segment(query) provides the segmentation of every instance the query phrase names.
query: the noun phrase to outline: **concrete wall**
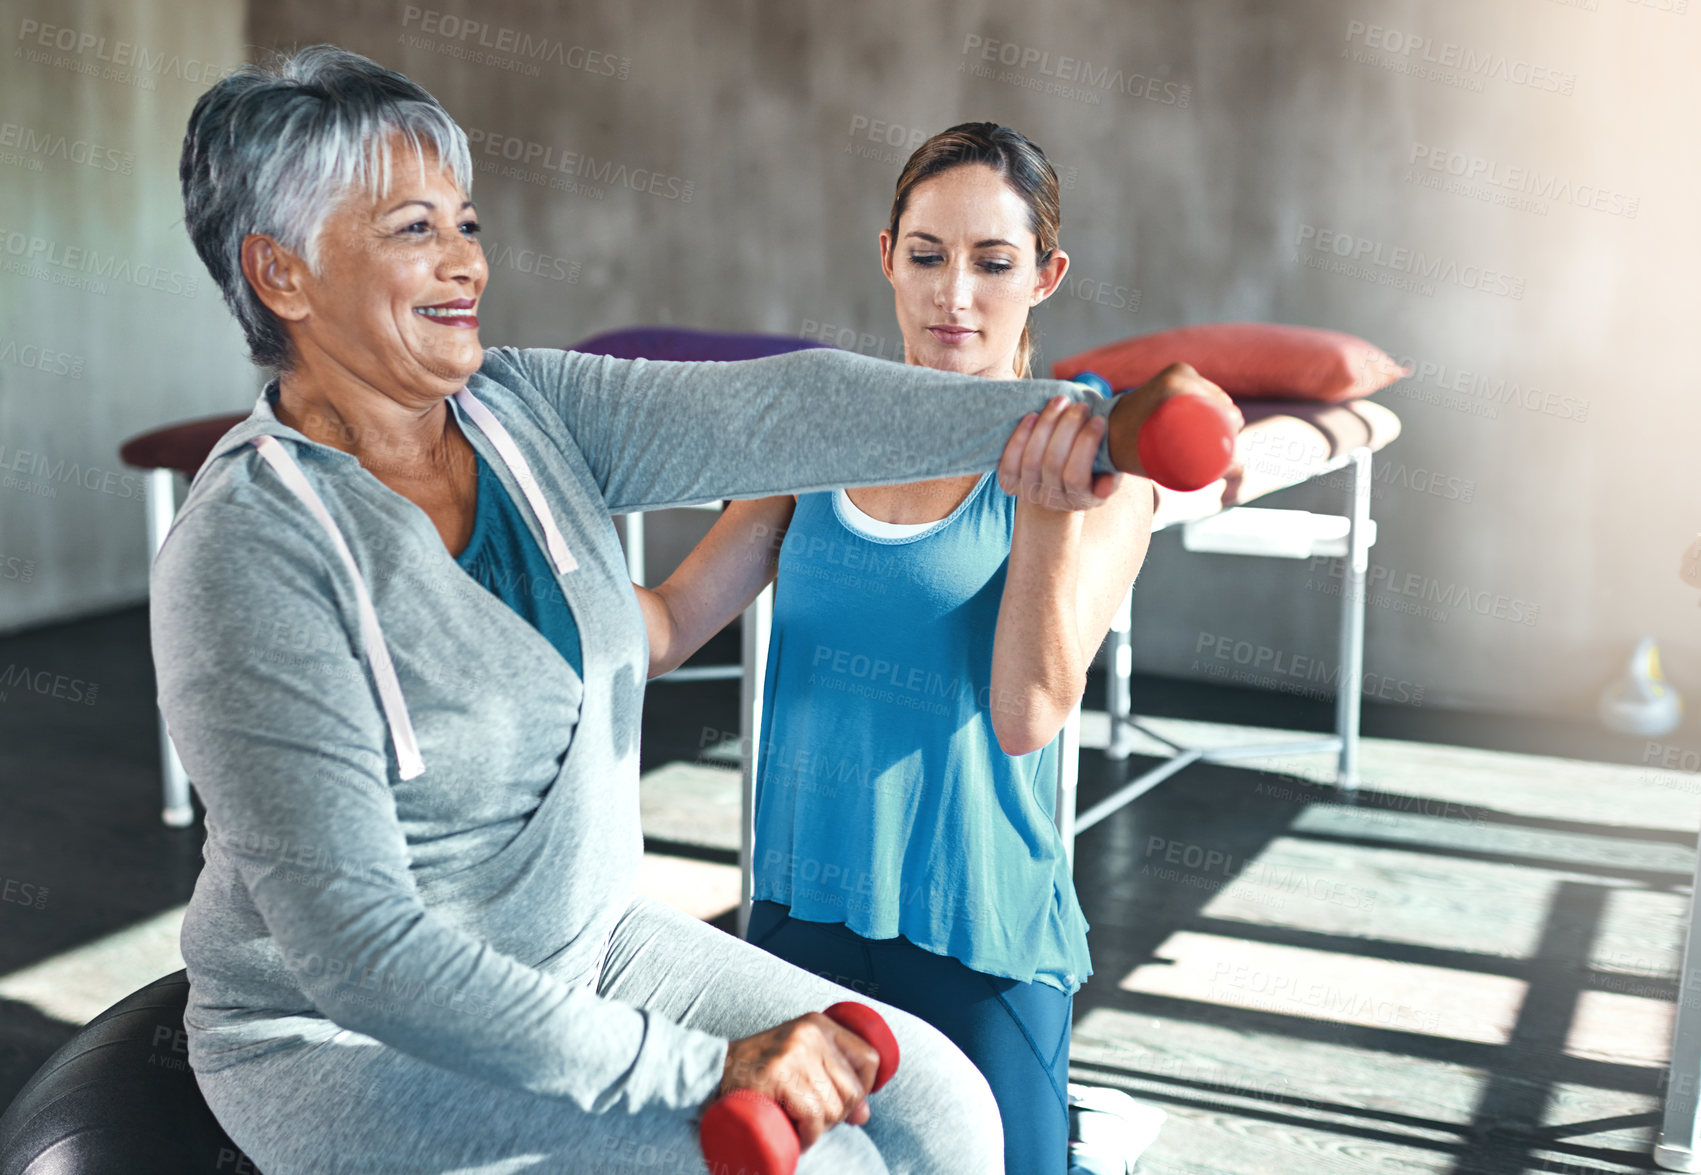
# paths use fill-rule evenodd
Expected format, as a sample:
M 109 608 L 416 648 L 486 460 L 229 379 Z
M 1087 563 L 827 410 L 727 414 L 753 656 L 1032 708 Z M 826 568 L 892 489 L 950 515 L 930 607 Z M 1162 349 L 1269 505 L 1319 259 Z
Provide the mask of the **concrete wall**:
M 0 632 L 145 599 L 147 560 L 141 474 L 120 464 L 116 449 L 126 437 L 174 420 L 248 409 L 259 387 L 234 325 L 184 233 L 176 161 L 188 114 L 205 85 L 243 61 L 242 7 L 214 0 L 65 0 L 10 0 L 1 7 L 5 68 L 0 74 Z
M 1701 687 L 1701 627 L 1678 561 L 1701 522 L 1688 358 L 1697 240 L 1692 116 L 1701 15 L 1683 0 L 1505 0 L 1493 5 L 1088 0 L 1063 7 L 1014 3 L 577 4 L 271 1 L 249 5 L 248 40 L 272 48 L 333 40 L 423 82 L 484 145 L 476 190 L 493 269 L 484 341 L 559 346 L 605 328 L 645 322 L 822 334 L 877 355 L 901 351 L 873 247 L 900 163 L 919 137 L 968 118 L 1006 121 L 1044 145 L 1065 178 L 1064 244 L 1076 261 L 1070 285 L 1039 314 L 1045 356 L 1193 321 L 1253 318 L 1353 331 L 1422 366 L 1420 375 L 1378 395 L 1403 418 L 1406 435 L 1383 455 L 1373 508 L 1381 526 L 1368 622 L 1371 686 L 1426 706 L 1584 714 L 1639 635 L 1656 635 L 1679 686 Z M 1321 566 L 1184 554 L 1172 533 L 1156 540 L 1137 592 L 1137 665 L 1182 676 L 1206 672 L 1199 651 L 1238 643 L 1334 662 L 1334 612 Z M 163 175 L 125 185 L 94 175 L 71 187 L 117 202 L 153 183 L 163 204 L 149 223 L 115 222 L 114 240 L 192 270 Z M 89 577 L 84 559 L 110 564 L 112 589 L 141 583 L 137 545 L 71 551 L 41 526 L 20 546 L 62 590 Z M 170 336 L 228 359 L 235 333 L 210 304 L 135 292 L 134 304 L 176 309 Z M 93 300 L 9 278 L 8 293 L 60 300 L 40 333 L 93 351 L 96 335 L 73 317 Z M 681 515 L 652 523 L 651 569 L 662 574 L 699 525 Z M 1268 503 L 1331 510 L 1338 495 L 1313 487 L 1288 491 Z M 173 161 L 181 114 L 165 145 L 136 145 L 138 172 Z M 49 400 L 107 385 L 90 374 L 79 383 L 29 377 Z M 215 399 L 241 380 L 223 373 L 177 393 Z M 4 517 L 46 518 L 48 505 L 9 493 Z M 1440 264 L 1426 279 L 1387 263 L 1412 251 Z M 133 94 L 77 82 L 77 100 L 123 103 Z M 15 617 L 44 601 L 0 584 Z M 41 66 L 19 88 L 72 82 Z M 1265 671 L 1273 689 L 1308 684 Z

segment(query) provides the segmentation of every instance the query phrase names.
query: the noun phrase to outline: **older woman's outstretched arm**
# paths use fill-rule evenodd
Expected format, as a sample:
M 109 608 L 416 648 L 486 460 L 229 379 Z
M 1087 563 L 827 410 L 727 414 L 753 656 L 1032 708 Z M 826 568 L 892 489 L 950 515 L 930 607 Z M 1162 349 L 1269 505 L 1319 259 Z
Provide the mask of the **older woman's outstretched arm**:
M 486 375 L 494 362 L 510 366 L 548 400 L 579 444 L 613 514 L 725 498 L 751 498 L 861 485 L 892 484 L 994 469 L 1017 423 L 1058 395 L 1092 404 L 1095 414 L 1108 416 L 1115 402 L 1079 384 L 1047 380 L 999 381 L 895 363 L 830 349 L 815 349 L 732 363 L 626 360 L 558 350 L 498 348 L 486 352 Z M 1124 472 L 1135 472 L 1131 444 L 1122 445 Z M 1113 470 L 1103 449 L 1098 470 Z

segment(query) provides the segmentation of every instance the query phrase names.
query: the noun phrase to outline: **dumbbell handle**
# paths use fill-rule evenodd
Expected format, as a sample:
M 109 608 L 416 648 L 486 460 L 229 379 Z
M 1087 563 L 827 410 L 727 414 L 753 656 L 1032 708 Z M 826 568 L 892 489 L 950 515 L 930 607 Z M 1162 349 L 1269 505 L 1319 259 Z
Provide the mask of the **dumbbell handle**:
M 1183 394 L 1163 399 L 1143 422 L 1136 436 L 1136 449 L 1142 468 L 1150 479 L 1167 488 L 1180 491 L 1195 491 L 1222 477 L 1232 463 L 1237 428 L 1233 420 L 1219 404 L 1200 395 Z M 1110 396 L 1110 383 L 1095 373 L 1085 370 L 1071 378 Z
M 793 1175 L 802 1150 L 792 1120 L 774 1100 L 749 1089 L 736 1089 L 716 1101 L 706 1111 L 699 1130 L 700 1143 L 712 1175 Z M 823 1014 L 870 1043 L 880 1056 L 872 1092 L 881 1088 L 896 1071 L 899 1059 L 897 1042 L 882 1017 L 866 1005 L 845 1001 L 829 1006 Z

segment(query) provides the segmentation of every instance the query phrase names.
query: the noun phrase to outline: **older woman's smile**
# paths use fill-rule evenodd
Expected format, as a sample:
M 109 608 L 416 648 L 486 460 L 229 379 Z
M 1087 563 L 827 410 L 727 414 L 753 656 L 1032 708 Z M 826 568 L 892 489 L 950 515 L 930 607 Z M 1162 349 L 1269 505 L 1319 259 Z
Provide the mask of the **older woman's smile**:
M 459 299 L 433 306 L 415 307 L 415 313 L 446 326 L 478 328 L 479 323 L 477 317 L 471 312 L 476 304 L 472 299 Z

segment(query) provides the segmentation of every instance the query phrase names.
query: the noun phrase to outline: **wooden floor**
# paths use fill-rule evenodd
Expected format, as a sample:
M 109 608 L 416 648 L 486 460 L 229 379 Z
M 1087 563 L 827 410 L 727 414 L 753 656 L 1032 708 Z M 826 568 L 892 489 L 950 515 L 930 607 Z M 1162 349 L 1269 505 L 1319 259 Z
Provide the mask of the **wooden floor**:
M 1278 759 L 1261 770 L 1193 766 L 1079 841 L 1076 882 L 1089 921 L 1096 974 L 1078 998 L 1071 1062 L 1075 1080 L 1116 1086 L 1166 1107 L 1171 1118 L 1142 1167 L 1153 1175 L 1280 1172 L 1613 1172 L 1650 1169 L 1693 864 L 1698 808 L 1695 777 L 1563 759 L 1379 739 L 1365 741 L 1359 802 L 1345 804 L 1317 758 Z M 1178 742 L 1251 741 L 1245 732 L 1156 722 Z M 1118 775 L 1089 751 L 1097 791 Z
M 1326 758 L 1290 757 L 1234 768 L 1195 764 L 1079 839 L 1075 879 L 1092 931 L 1094 976 L 1077 998 L 1072 1079 L 1122 1088 L 1165 1109 L 1170 1118 L 1140 1167 L 1147 1175 L 1649 1171 L 1701 808 L 1701 776 L 1637 766 L 1644 745 L 1554 724 L 1460 719 L 1368 707 L 1358 802 L 1343 803 Z M 182 905 L 199 864 L 200 832 L 159 826 L 145 613 L 136 611 L 0 641 L 0 665 L 59 661 L 103 686 L 96 706 L 23 696 L 0 703 L 0 875 L 50 887 L 43 910 L 0 903 L 0 980 Z M 690 890 L 705 917 L 722 907 L 736 839 L 736 686 L 706 683 L 654 687 L 645 714 L 645 820 L 656 884 Z M 1327 706 L 1241 691 L 1139 678 L 1135 703 L 1164 737 L 1189 745 L 1282 738 L 1270 732 L 1327 729 Z M 0 1105 L 75 1027 L 32 1003 L 0 1000 Z M 1083 726 L 1082 809 L 1155 760 L 1105 761 L 1103 716 L 1089 713 Z
M 1671 771 L 1381 737 L 1363 741 L 1360 788 L 1350 803 L 1334 788 L 1332 756 L 1287 756 L 1239 768 L 1193 765 L 1079 839 L 1075 881 L 1090 924 L 1095 975 L 1078 996 L 1071 1065 L 1074 1081 L 1118 1087 L 1163 1107 L 1171 1117 L 1141 1168 L 1152 1175 L 1385 1172 L 1489 1173 L 1649 1171 L 1701 808 L 1701 777 Z M 681 740 L 645 775 L 645 814 L 652 847 L 708 860 L 736 861 L 736 743 L 694 751 Z M 1088 713 L 1083 724 L 1082 810 L 1159 760 L 1105 761 L 1105 716 Z M 1288 731 L 1157 718 L 1146 724 L 1172 742 L 1193 746 L 1290 740 Z M 694 714 L 708 701 L 672 701 L 702 687 L 657 687 L 649 707 Z

